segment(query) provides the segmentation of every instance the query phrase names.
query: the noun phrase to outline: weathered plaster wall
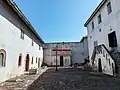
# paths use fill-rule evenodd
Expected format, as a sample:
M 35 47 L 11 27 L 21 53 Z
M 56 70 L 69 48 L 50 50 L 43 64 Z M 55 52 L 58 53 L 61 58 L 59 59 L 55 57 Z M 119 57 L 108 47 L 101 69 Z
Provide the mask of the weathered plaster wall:
M 30 63 L 29 61 L 30 67 L 31 68 L 33 67 L 36 68 L 38 67 L 38 63 L 35 63 L 36 57 L 40 59 L 42 63 L 43 57 L 43 52 L 42 45 L 40 51 L 38 46 L 42 44 L 41 43 L 35 36 L 35 35 L 30 32 L 29 28 L 27 28 L 27 27 L 8 6 L 1 0 L 0 3 L 0 29 L 1 33 L 0 38 L 0 49 L 4 49 L 6 52 L 6 66 L 4 67 L 0 67 L 0 82 L 6 80 L 15 76 L 18 76 L 24 73 L 25 68 L 25 64 L 26 56 L 28 53 L 30 57 Z M 20 67 L 18 67 L 18 59 L 20 52 L 22 55 L 22 66 Z M 21 29 L 25 32 L 24 39 L 23 41 L 20 37 L 21 35 L 21 34 Z M 34 65 L 31 65 L 31 59 L 33 55 L 34 57 Z M 34 46 L 32 46 L 32 38 L 34 41 Z
M 75 63 L 84 63 L 84 59 L 88 57 L 88 43 L 86 38 L 83 42 L 65 42 L 61 43 L 63 42 L 59 43 L 46 43 L 44 47 L 44 62 L 48 64 L 48 65 L 52 65 L 51 64 L 52 57 L 51 59 L 52 53 L 52 49 L 55 49 L 57 44 L 59 50 L 60 49 L 71 49 L 72 53 L 72 57 L 71 57 L 73 65 Z
M 118 50 L 120 47 L 120 29 L 119 31 L 120 27 L 120 4 L 119 6 L 120 1 L 118 0 L 107 0 L 106 4 L 104 5 L 103 6 L 94 17 L 89 23 L 87 26 L 88 36 L 88 40 L 89 54 L 90 58 L 89 58 L 90 60 L 93 52 L 94 46 L 94 41 L 97 41 L 98 43 L 98 45 L 104 44 L 107 48 L 109 50 L 111 50 L 110 46 L 109 48 L 108 34 L 114 31 L 116 32 L 116 34 L 118 45 Z M 112 12 L 108 15 L 107 9 L 107 5 L 110 1 L 111 2 L 112 10 Z M 98 24 L 98 20 L 97 16 L 101 13 L 102 21 L 102 23 Z M 94 25 L 95 27 L 92 31 L 92 21 L 94 21 Z M 108 65 L 107 68 L 110 68 Z M 101 30 L 101 31 L 98 30 L 102 29 Z

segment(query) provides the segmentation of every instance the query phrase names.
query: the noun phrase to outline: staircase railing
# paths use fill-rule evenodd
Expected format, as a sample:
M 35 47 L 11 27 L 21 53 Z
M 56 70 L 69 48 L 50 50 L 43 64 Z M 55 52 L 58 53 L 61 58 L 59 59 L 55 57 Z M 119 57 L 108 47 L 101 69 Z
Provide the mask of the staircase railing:
M 114 60 L 115 66 L 115 73 L 118 74 L 118 69 L 116 60 L 114 59 L 110 52 L 103 43 L 102 45 L 108 53 L 113 60 Z
M 115 64 L 115 73 L 118 74 L 117 64 L 115 60 L 109 51 L 104 44 L 101 44 L 101 45 L 94 47 L 93 53 L 91 57 L 92 63 L 94 66 L 94 62 L 95 60 L 96 54 L 102 54 L 102 47 L 106 50 L 110 57 L 114 60 Z

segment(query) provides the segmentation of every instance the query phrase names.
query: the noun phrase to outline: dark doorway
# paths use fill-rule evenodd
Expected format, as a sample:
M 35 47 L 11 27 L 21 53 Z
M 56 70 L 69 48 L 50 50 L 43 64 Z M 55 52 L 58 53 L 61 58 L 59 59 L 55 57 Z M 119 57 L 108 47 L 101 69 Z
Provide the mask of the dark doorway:
M 115 73 L 114 64 L 112 62 L 112 65 L 113 75 L 114 77 Z
M 29 63 L 30 59 L 29 54 L 27 54 L 26 59 L 25 67 L 25 71 L 29 71 Z
M 22 54 L 20 54 L 18 60 L 18 67 L 20 67 L 22 63 Z
M 115 31 L 109 34 L 108 35 L 109 43 L 109 47 L 117 47 L 117 40 Z
M 98 71 L 101 72 L 102 72 L 102 68 L 101 59 L 99 57 L 98 62 Z
M 64 66 L 63 65 L 63 56 L 60 56 L 60 67 Z

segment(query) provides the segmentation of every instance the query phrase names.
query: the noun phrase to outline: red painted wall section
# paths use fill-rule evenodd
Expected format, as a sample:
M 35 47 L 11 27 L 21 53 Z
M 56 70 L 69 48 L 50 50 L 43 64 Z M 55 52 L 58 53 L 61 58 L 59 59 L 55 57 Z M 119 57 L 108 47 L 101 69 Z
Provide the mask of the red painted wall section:
M 57 55 L 71 55 L 71 50 L 67 49 L 54 49 L 52 50 L 54 55 L 55 53 L 56 55 L 56 51 L 57 51 Z

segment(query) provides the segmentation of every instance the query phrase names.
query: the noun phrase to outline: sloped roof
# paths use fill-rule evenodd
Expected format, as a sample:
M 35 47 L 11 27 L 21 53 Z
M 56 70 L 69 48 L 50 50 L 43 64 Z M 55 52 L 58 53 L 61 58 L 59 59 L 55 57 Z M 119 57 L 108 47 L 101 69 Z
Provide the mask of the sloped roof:
M 87 40 L 87 36 L 86 36 L 82 38 L 80 42 L 82 43 L 86 38 Z
M 88 24 L 98 12 L 101 8 L 108 0 L 102 0 L 101 2 L 91 15 L 84 25 L 86 28 Z
M 2 0 L 5 1 L 12 9 L 12 11 L 13 9 L 16 13 L 26 25 L 30 28 L 31 32 L 35 33 L 34 34 L 41 42 L 42 43 L 44 44 L 44 42 L 36 31 L 28 20 L 22 12 L 18 7 L 15 2 L 14 2 L 11 0 Z

